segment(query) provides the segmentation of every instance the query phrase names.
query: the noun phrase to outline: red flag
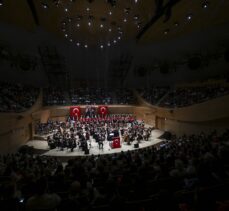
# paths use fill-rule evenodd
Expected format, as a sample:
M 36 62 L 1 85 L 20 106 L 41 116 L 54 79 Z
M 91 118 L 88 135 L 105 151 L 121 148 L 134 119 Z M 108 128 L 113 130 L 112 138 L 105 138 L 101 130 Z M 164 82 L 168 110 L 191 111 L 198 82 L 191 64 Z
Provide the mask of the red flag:
M 120 137 L 113 137 L 112 140 L 112 148 L 121 148 Z
M 98 113 L 101 117 L 105 117 L 108 113 L 108 107 L 106 106 L 98 106 Z
M 75 119 L 79 119 L 81 115 L 81 108 L 78 106 L 74 106 L 70 107 L 70 117 L 73 118 L 74 116 Z

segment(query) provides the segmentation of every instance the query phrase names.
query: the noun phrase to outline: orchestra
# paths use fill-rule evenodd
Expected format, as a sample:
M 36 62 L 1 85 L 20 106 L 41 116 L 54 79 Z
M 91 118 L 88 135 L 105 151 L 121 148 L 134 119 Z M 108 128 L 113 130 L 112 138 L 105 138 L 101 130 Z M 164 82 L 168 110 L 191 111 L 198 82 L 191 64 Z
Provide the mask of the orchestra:
M 135 117 L 131 115 L 121 115 L 110 115 L 104 118 L 98 118 L 82 117 L 77 120 L 73 120 L 70 118 L 65 122 L 52 122 L 52 127 L 48 126 L 53 129 L 51 135 L 48 135 L 47 138 L 48 146 L 52 149 L 56 148 L 62 151 L 66 149 L 73 152 L 75 148 L 80 149 L 85 152 L 89 150 L 92 146 L 91 143 L 93 138 L 98 144 L 98 149 L 103 149 L 104 141 L 112 141 L 112 137 L 121 137 L 124 143 L 130 146 L 133 141 L 137 141 L 139 143 L 142 141 L 148 141 L 153 127 L 146 127 L 143 121 L 137 121 Z

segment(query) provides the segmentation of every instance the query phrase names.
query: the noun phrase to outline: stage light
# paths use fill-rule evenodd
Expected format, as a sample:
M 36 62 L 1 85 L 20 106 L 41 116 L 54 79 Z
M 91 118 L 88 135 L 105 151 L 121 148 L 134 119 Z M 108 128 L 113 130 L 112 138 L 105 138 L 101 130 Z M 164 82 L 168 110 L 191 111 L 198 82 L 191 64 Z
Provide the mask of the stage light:
M 109 28 L 109 32 L 113 31 L 111 30 L 113 29 Z
M 102 45 L 100 47 L 102 50 L 104 46 Z
M 71 39 L 68 41 L 72 42 L 74 40 Z
M 116 43 L 118 41 L 115 40 L 112 42 Z
M 103 28 L 103 24 L 100 24 L 100 28 Z
M 91 26 L 91 22 L 88 22 L 88 26 Z
M 110 10 L 109 15 L 112 15 L 112 12 Z
M 165 35 L 167 35 L 169 31 L 169 29 L 166 29 L 164 32 Z
M 120 40 L 121 38 L 119 35 L 118 39 Z
M 123 21 L 126 22 L 127 22 L 127 19 L 125 17 Z
M 0 1 L 0 6 L 3 6 L 3 1 Z
M 109 48 L 111 46 L 110 42 L 108 42 L 107 45 Z
M 180 25 L 178 24 L 180 23 L 176 22 L 175 21 L 174 26 L 178 27 Z
M 68 37 L 68 34 L 65 34 L 65 37 Z
M 90 11 L 90 8 L 85 9 L 88 11 Z
M 88 48 L 88 45 L 86 44 L 83 46 L 86 48 Z
M 68 12 L 68 8 L 65 8 L 65 12 Z
M 78 46 L 80 46 L 80 43 L 78 42 L 75 44 Z
M 80 24 L 78 22 L 76 26 L 79 27 L 80 27 Z

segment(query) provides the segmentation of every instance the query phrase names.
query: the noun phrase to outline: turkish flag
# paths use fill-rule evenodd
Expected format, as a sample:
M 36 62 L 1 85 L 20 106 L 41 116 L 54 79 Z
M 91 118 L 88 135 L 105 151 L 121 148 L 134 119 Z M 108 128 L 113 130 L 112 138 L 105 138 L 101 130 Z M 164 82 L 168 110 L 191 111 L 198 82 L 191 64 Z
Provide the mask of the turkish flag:
M 105 117 L 108 113 L 108 107 L 106 106 L 98 106 L 98 114 L 103 117 Z
M 81 108 L 78 106 L 74 106 L 70 107 L 70 117 L 75 119 L 79 119 L 81 115 Z
M 120 137 L 113 137 L 112 140 L 112 148 L 121 148 Z

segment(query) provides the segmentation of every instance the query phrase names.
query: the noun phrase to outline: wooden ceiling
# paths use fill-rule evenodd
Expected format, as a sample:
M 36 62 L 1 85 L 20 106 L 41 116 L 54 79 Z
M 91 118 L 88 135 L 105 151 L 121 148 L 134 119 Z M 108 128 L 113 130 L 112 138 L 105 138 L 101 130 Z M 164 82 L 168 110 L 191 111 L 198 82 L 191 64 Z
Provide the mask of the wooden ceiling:
M 83 45 L 106 45 L 109 43 L 114 46 L 114 40 L 118 42 L 122 41 L 135 40 L 137 36 L 143 28 L 146 23 L 150 21 L 155 14 L 156 7 L 155 0 L 138 0 L 137 3 L 133 0 L 116 0 L 117 4 L 113 7 L 105 0 L 95 0 L 90 3 L 88 0 L 62 0 L 58 1 L 50 0 L 2 0 L 3 4 L 0 8 L 0 21 L 6 23 L 18 26 L 24 28 L 29 31 L 34 31 L 37 26 L 33 15 L 37 15 L 39 26 L 58 37 Z M 217 25 L 228 23 L 229 19 L 229 0 L 180 0 L 172 9 L 171 17 L 168 21 L 164 23 L 165 16 L 162 16 L 144 32 L 139 41 L 141 43 L 149 43 L 156 42 L 160 40 L 169 39 Z M 203 2 L 208 2 L 208 8 L 203 8 Z M 191 21 L 186 18 L 190 13 L 192 16 Z M 164 0 L 165 5 L 170 0 Z M 34 7 L 31 11 L 31 2 Z M 48 8 L 43 8 L 46 4 Z

